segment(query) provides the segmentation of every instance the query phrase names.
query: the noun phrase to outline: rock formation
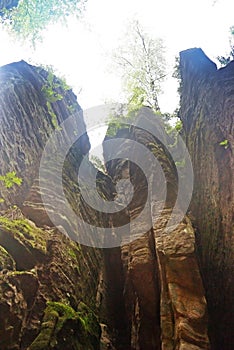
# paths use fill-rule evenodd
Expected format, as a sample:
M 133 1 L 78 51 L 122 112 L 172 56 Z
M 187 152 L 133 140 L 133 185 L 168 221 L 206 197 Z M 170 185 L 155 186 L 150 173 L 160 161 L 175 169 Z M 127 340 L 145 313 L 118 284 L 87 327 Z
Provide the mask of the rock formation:
M 1 134 L 0 162 L 2 175 L 13 172 L 23 179 L 22 185 L 13 187 L 1 186 L 2 209 L 0 220 L 1 269 L 0 338 L 0 349 L 99 349 L 101 330 L 97 316 L 96 301 L 101 261 L 100 251 L 83 246 L 81 247 L 56 229 L 50 220 L 42 203 L 41 196 L 42 192 L 51 191 L 56 196 L 56 181 L 45 184 L 41 189 L 39 185 L 39 165 L 43 150 L 50 134 L 68 117 L 80 109 L 75 96 L 61 81 L 42 69 L 31 66 L 22 61 L 1 68 L 0 116 Z M 69 200 L 72 201 L 78 194 L 72 183 L 76 165 L 88 151 L 90 146 L 82 115 L 77 126 L 84 134 L 71 151 L 66 163 L 66 169 L 64 173 Z M 72 224 L 65 218 L 61 218 L 61 224 L 68 230 Z M 61 214 L 54 206 L 49 209 L 60 218 Z
M 171 215 L 172 204 L 174 204 L 177 192 L 177 176 L 171 160 L 159 141 L 144 130 L 133 127 L 129 134 L 125 133 L 126 140 L 122 146 L 124 150 L 131 146 L 128 140 L 134 140 L 149 148 L 159 159 L 167 180 L 167 185 L 170 189 L 170 195 L 166 197 L 165 207 L 158 220 L 153 220 L 156 214 L 157 199 L 152 198 L 145 220 L 151 220 L 153 226 L 150 231 L 145 232 L 144 227 L 147 223 L 141 222 L 143 235 L 127 245 L 122 242 L 121 248 L 103 252 L 106 258 L 107 280 L 110 284 L 112 293 L 108 294 L 107 302 L 109 306 L 109 318 L 113 327 L 117 327 L 119 349 L 142 349 L 146 350 L 169 349 L 210 349 L 209 341 L 207 333 L 207 313 L 206 300 L 202 280 L 200 274 L 195 251 L 195 235 L 189 218 L 185 217 L 184 221 L 174 230 L 169 233 L 165 233 L 165 227 Z M 128 173 L 134 187 L 134 194 L 137 198 L 128 206 L 129 223 L 133 222 L 130 226 L 129 234 L 133 235 L 137 228 L 134 224 L 134 219 L 144 207 L 146 198 L 145 193 L 147 189 L 143 174 L 137 166 L 128 161 L 113 160 L 107 164 L 107 169 L 112 176 L 114 182 L 123 177 Z M 115 151 L 115 158 L 118 158 L 118 152 L 107 147 L 104 151 L 104 155 L 111 151 Z M 159 178 L 156 172 L 153 182 L 155 187 Z M 110 274 L 115 270 L 115 278 Z M 150 120 L 153 127 L 154 120 Z M 118 299 L 118 306 L 115 304 Z M 121 302 L 123 305 L 120 309 Z
M 0 236 L 1 252 L 1 261 L 4 257 L 5 262 L 1 269 L 0 288 L 1 299 L 0 308 L 0 349 L 64 349 L 69 343 L 70 349 L 98 349 L 101 329 L 96 314 L 86 305 L 91 305 L 91 300 L 95 301 L 98 276 L 95 266 L 98 262 L 91 261 L 90 257 L 83 253 L 78 245 L 54 229 L 39 228 L 23 216 L 19 210 L 9 210 L 2 214 L 0 221 L 1 232 Z
M 75 96 L 63 81 L 41 68 L 31 66 L 22 61 L 5 66 L 0 69 L 0 176 L 12 172 L 23 180 L 20 186 L 0 186 L 0 241 L 0 350 L 61 350 L 109 350 L 228 350 L 233 347 L 231 327 L 232 274 L 233 192 L 233 107 L 234 95 L 232 90 L 234 75 L 232 63 L 217 72 L 215 65 L 198 49 L 181 52 L 181 117 L 183 124 L 183 136 L 191 156 L 194 170 L 194 192 L 188 213 L 176 228 L 171 226 L 169 232 L 165 230 L 171 216 L 178 217 L 182 211 L 172 212 L 179 190 L 178 173 L 169 151 L 160 140 L 147 131 L 137 126 L 120 130 L 111 139 L 123 138 L 121 147 L 113 149 L 104 145 L 104 159 L 113 154 L 114 159 L 106 163 L 107 175 L 97 170 L 87 157 L 90 147 L 81 110 Z M 167 192 L 158 220 L 158 207 L 162 204 L 159 197 L 150 192 L 147 196 L 148 184 L 143 170 L 129 159 L 121 159 L 122 149 L 136 153 L 132 141 L 145 147 L 159 162 L 165 176 Z M 77 182 L 77 174 L 81 161 L 85 162 L 84 190 L 87 196 L 92 197 L 88 173 L 96 175 L 98 192 L 107 200 L 112 201 L 118 193 L 120 212 L 108 215 L 104 212 L 95 210 L 85 202 L 80 186 Z M 59 154 L 50 152 L 44 157 L 48 165 L 42 173 L 40 167 L 50 136 L 55 135 L 55 141 L 68 148 L 61 172 L 63 197 L 59 191 L 58 167 L 61 162 Z M 107 249 L 94 248 L 99 227 L 111 228 L 114 239 L 117 235 L 118 226 L 127 225 L 116 247 Z M 163 188 L 164 184 L 152 164 L 148 163 L 151 188 Z M 122 206 L 131 189 L 126 183 L 120 192 L 116 190 L 119 179 L 130 179 L 135 193 L 127 207 Z M 65 211 L 68 202 L 76 215 L 93 226 L 93 231 L 87 230 L 85 225 L 77 224 Z M 160 134 L 160 124 L 152 114 L 148 121 L 152 129 L 157 125 Z M 72 133 L 66 122 L 71 116 L 75 116 Z M 88 239 L 90 247 L 76 243 L 84 236 Z M 145 215 L 139 223 L 134 221 L 145 207 Z M 44 197 L 53 199 L 47 206 L 43 201 Z M 72 137 L 78 133 L 82 136 L 78 139 Z
M 227 66 L 218 70 L 213 62 L 211 62 L 201 49 L 191 49 L 181 53 L 180 67 L 181 75 L 181 108 L 180 115 L 182 120 L 187 146 L 192 159 L 195 179 L 194 184 L 194 192 L 191 205 L 191 210 L 193 217 L 193 223 L 196 230 L 196 237 L 197 249 L 208 303 L 209 315 L 209 327 L 212 349 L 232 349 L 234 342 L 232 326 L 234 312 L 233 305 L 234 285 L 233 281 L 234 241 L 234 185 L 233 181 L 234 167 L 233 149 L 234 145 L 234 96 L 233 92 L 234 80 L 234 62 L 230 62 Z

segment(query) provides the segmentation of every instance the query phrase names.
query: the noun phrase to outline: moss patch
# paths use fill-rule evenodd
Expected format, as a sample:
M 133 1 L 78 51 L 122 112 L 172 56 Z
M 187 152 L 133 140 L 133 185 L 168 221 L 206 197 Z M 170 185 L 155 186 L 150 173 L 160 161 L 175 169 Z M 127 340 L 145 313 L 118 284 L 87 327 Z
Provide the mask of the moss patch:
M 9 253 L 1 246 L 0 247 L 0 271 L 5 270 L 3 269 L 11 270 L 15 270 L 15 263 L 13 259 Z
M 12 220 L 6 217 L 0 217 L 0 229 L 1 229 L 7 232 L 10 232 L 23 243 L 32 248 L 34 248 L 46 253 L 46 241 L 45 232 L 39 228 L 34 225 L 33 223 L 26 219 L 18 219 Z
M 79 310 L 75 311 L 71 306 L 60 302 L 55 302 L 49 301 L 45 310 L 40 333 L 29 348 L 29 350 L 64 349 L 69 345 L 69 349 L 74 350 L 94 350 L 99 349 L 100 327 L 97 318 L 91 309 L 87 307 L 84 303 L 79 303 Z
M 100 326 L 98 322 L 97 318 L 95 314 L 87 305 L 82 302 L 80 302 L 78 309 L 78 314 L 81 322 L 85 331 L 89 336 L 91 343 L 92 341 L 92 343 L 94 347 L 96 343 L 96 339 L 100 339 Z

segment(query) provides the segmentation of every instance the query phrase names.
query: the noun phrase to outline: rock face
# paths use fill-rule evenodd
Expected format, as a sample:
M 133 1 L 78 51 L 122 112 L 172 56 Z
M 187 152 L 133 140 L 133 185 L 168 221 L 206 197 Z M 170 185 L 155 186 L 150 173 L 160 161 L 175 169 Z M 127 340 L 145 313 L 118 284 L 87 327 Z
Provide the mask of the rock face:
M 129 140 L 134 140 L 150 149 L 160 161 L 166 175 L 167 185 L 170 189 L 165 206 L 159 218 L 154 225 L 154 217 L 157 213 L 157 198 L 150 198 L 150 205 L 141 225 L 142 235 L 127 245 L 123 240 L 121 248 L 116 248 L 104 253 L 106 260 L 106 266 L 107 292 L 110 284 L 111 291 L 106 297 L 109 308 L 109 322 L 115 330 L 116 337 L 116 348 L 121 349 L 142 349 L 146 350 L 169 349 L 211 349 L 207 333 L 207 308 L 205 294 L 195 251 L 195 234 L 188 216 L 174 231 L 165 234 L 165 227 L 170 217 L 177 190 L 177 176 L 170 159 L 160 143 L 152 135 L 141 129 L 133 128 L 130 132 L 125 131 L 126 140 L 122 146 L 125 151 L 130 145 Z M 141 170 L 129 161 L 118 161 L 118 151 L 114 150 L 116 160 L 110 161 L 107 168 L 115 183 L 119 178 L 126 178 L 128 174 L 134 187 L 136 199 L 132 201 L 128 207 L 128 212 L 130 223 L 129 235 L 133 235 L 139 227 L 134 227 L 134 219 L 145 205 L 147 187 Z M 152 221 L 153 228 L 147 232 L 144 231 L 148 220 Z M 104 151 L 104 155 L 112 151 L 108 146 Z M 156 174 L 153 183 L 157 184 L 158 179 Z
M 234 96 L 233 92 L 234 80 L 234 62 L 229 63 L 225 68 L 217 69 L 214 63 L 210 61 L 201 49 L 191 49 L 181 53 L 180 65 L 181 77 L 181 109 L 180 113 L 183 125 L 187 146 L 192 159 L 195 179 L 194 193 L 191 205 L 191 209 L 193 216 L 193 223 L 196 228 L 197 249 L 208 303 L 209 315 L 209 331 L 213 349 L 232 349 L 234 344 L 232 324 L 234 311 L 233 306 L 234 285 L 233 280 L 233 267 L 234 257 L 233 253 L 234 231 L 233 223 L 234 215 L 234 185 L 233 181 L 234 167 L 233 149 L 234 145 Z
M 0 160 L 1 176 L 13 172 L 23 180 L 22 185 L 9 188 L 1 186 L 2 209 L 0 220 L 0 292 L 1 296 L 0 309 L 0 349 L 7 349 L 99 349 L 101 329 L 96 314 L 96 297 L 99 280 L 101 257 L 100 251 L 77 244 L 54 228 L 42 203 L 41 194 L 47 191 L 56 198 L 56 180 L 45 182 L 39 188 L 39 167 L 42 153 L 50 135 L 57 129 L 61 133 L 59 125 L 73 113 L 81 112 L 75 96 L 62 81 L 40 68 L 31 66 L 23 61 L 2 67 L 0 71 L 1 82 L 0 93 Z M 74 125 L 82 133 L 82 137 L 74 145 L 65 161 L 63 176 L 67 198 L 77 204 L 77 211 L 82 206 L 78 199 L 79 191 L 73 182 L 77 166 L 90 147 L 82 115 Z M 63 218 L 58 207 L 51 206 L 50 211 L 58 216 L 65 232 L 73 225 L 68 218 Z M 64 132 L 63 139 L 67 136 Z M 6 208 L 11 204 L 11 209 Z M 48 166 L 48 172 L 52 171 Z
M 161 294 L 160 304 L 162 349 L 210 349 L 210 346 L 207 334 L 207 308 L 205 294 L 195 252 L 195 241 L 194 232 L 190 220 L 186 217 L 182 223 L 172 232 L 168 235 L 162 234 L 163 226 L 159 224 L 155 230 L 155 239 L 158 257 L 160 274 Z M 165 212 L 163 215 L 164 220 L 171 213 Z
M 0 68 L 0 175 L 14 174 L 23 180 L 21 185 L 5 186 L 1 176 L 0 204 L 0 349 L 7 350 L 177 350 L 232 350 L 231 311 L 233 288 L 232 278 L 233 188 L 233 125 L 234 95 L 232 90 L 234 73 L 233 63 L 218 71 L 213 63 L 198 49 L 181 53 L 181 72 L 182 80 L 181 115 L 184 129 L 183 133 L 192 159 L 195 178 L 194 191 L 189 214 L 180 223 L 181 208 L 173 212 L 179 191 L 179 176 L 173 160 L 164 144 L 162 126 L 153 113 L 147 121 L 150 130 L 134 126 L 119 130 L 113 139 L 122 138 L 120 147 L 104 146 L 104 159 L 113 159 L 106 164 L 107 174 L 97 170 L 87 157 L 90 147 L 81 110 L 72 91 L 50 72 L 29 65 L 22 61 Z M 96 176 L 97 190 L 107 201 L 117 200 L 121 212 L 108 215 L 86 203 L 85 198 L 93 199 L 93 190 L 89 181 L 90 175 Z M 91 246 L 96 246 L 99 227 L 111 228 L 112 242 L 118 242 L 115 248 L 97 249 L 76 243 L 85 237 Z M 139 143 L 144 148 L 143 169 L 129 158 L 121 156 L 123 151 L 137 155 Z M 90 232 L 84 224 L 77 224 L 65 209 L 68 202 L 77 217 L 94 227 Z M 163 180 L 152 162 L 148 162 L 148 151 L 159 163 L 164 175 Z M 82 161 L 86 166 L 81 185 L 77 183 L 77 174 Z M 53 149 L 59 140 L 60 147 L 67 150 L 65 158 Z M 172 215 L 180 224 L 175 227 L 171 224 L 169 232 L 165 229 Z M 158 139 L 151 132 L 156 124 L 158 128 Z M 74 115 L 72 130 L 66 122 Z M 166 182 L 166 198 L 160 196 Z M 118 228 L 124 225 L 126 229 L 119 235 Z M 148 183 L 144 172 L 145 168 L 150 175 Z M 53 134 L 51 149 L 46 147 Z M 44 197 L 53 199 L 45 204 Z M 64 192 L 59 192 L 60 181 Z M 122 178 L 122 185 L 118 188 L 118 182 Z M 129 204 L 125 205 L 126 198 L 130 198 Z M 47 164 L 41 172 L 43 161 Z M 143 210 L 144 215 L 136 221 Z M 77 133 L 83 136 L 76 140 Z M 131 200 L 131 187 L 134 191 Z
M 1 81 L 0 92 L 0 119 L 1 123 L 0 136 L 0 166 L 2 175 L 15 171 L 17 175 L 23 177 L 23 182 L 20 187 L 14 186 L 10 190 L 1 186 L 1 195 L 4 199 L 6 205 L 15 204 L 21 206 L 38 176 L 39 165 L 42 153 L 50 135 L 54 129 L 71 115 L 81 111 L 74 94 L 66 87 L 62 81 L 56 78 L 50 79 L 51 74 L 39 67 L 29 66 L 26 62 L 22 61 L 5 66 L 0 69 L 0 77 Z M 81 154 L 86 154 L 90 147 L 88 138 L 86 134 L 84 135 L 77 148 Z M 83 119 L 80 116 L 77 127 L 85 133 L 85 126 Z
M 9 210 L 0 217 L 0 244 L 8 253 L 4 268 L 0 272 L 0 293 L 1 297 L 0 308 L 0 349 L 63 349 L 69 346 L 70 349 L 99 349 L 100 328 L 97 316 L 87 305 L 91 305 L 90 300 L 95 301 L 95 294 L 98 277 L 96 269 L 96 263 L 91 262 L 88 256 L 83 255 L 79 245 L 73 242 L 55 229 L 40 229 L 27 219 L 23 215 L 18 208 L 17 212 Z

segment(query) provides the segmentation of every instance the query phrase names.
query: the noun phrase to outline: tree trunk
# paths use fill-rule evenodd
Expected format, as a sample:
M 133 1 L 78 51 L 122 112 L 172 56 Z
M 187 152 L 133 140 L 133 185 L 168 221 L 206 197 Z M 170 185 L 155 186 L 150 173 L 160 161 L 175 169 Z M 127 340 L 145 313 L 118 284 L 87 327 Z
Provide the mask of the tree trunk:
M 201 268 L 207 297 L 209 314 L 209 330 L 213 350 L 218 350 L 222 349 L 229 350 L 233 349 L 233 331 L 231 327 L 233 320 L 233 297 L 234 293 L 233 286 L 233 221 L 234 214 L 233 209 L 234 188 L 233 184 L 234 162 L 233 156 L 234 136 L 234 62 L 229 63 L 226 67 L 218 70 L 215 64 L 205 55 L 201 49 L 192 49 L 181 52 L 180 58 L 181 86 L 181 107 L 180 114 L 184 129 L 187 146 L 191 156 L 195 176 L 194 191 L 191 207 L 191 212 L 194 219 L 193 223 L 197 229 L 196 239 Z

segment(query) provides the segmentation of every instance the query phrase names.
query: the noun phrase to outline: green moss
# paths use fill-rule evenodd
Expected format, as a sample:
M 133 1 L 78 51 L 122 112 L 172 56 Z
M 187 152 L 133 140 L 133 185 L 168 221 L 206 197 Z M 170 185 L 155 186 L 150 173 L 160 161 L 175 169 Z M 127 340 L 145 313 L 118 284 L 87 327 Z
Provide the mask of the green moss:
M 99 348 L 100 328 L 97 318 L 91 309 L 83 303 L 80 303 L 78 312 L 74 310 L 71 306 L 61 302 L 47 301 L 47 308 L 45 309 L 43 321 L 40 333 L 29 348 L 29 350 L 64 349 L 69 345 L 69 349 L 73 350 L 94 350 Z
M 46 245 L 45 232 L 39 228 L 30 223 L 27 219 L 18 219 L 12 220 L 6 217 L 0 217 L 0 229 L 13 233 L 16 238 L 18 237 L 20 240 L 33 248 L 39 249 L 45 253 L 46 251 Z
M 76 254 L 74 250 L 70 248 L 69 250 L 68 248 L 68 253 L 72 259 L 77 259 L 77 258 Z
M 4 269 L 11 270 L 15 270 L 15 263 L 13 259 L 9 253 L 1 246 L 0 247 L 0 271 Z
M 56 302 L 48 301 L 47 304 L 47 310 L 50 311 L 55 311 L 58 315 L 60 317 L 71 318 L 71 319 L 75 317 L 76 317 L 76 313 L 72 307 L 68 305 L 61 302 Z
M 18 276 L 22 275 L 21 276 L 23 275 L 34 276 L 36 275 L 35 270 L 33 271 L 34 270 L 28 271 L 21 271 L 15 270 L 17 271 L 12 271 L 8 273 L 8 276 Z
M 97 318 L 95 314 L 85 303 L 81 302 L 80 303 L 78 309 L 78 314 L 81 321 L 86 332 L 96 337 L 99 337 L 100 333 L 100 327 Z
M 51 349 L 50 344 L 53 338 L 53 333 L 58 317 L 58 315 L 56 311 L 48 309 L 46 309 L 43 321 L 39 335 L 38 335 L 34 341 L 27 350 L 42 350 Z

